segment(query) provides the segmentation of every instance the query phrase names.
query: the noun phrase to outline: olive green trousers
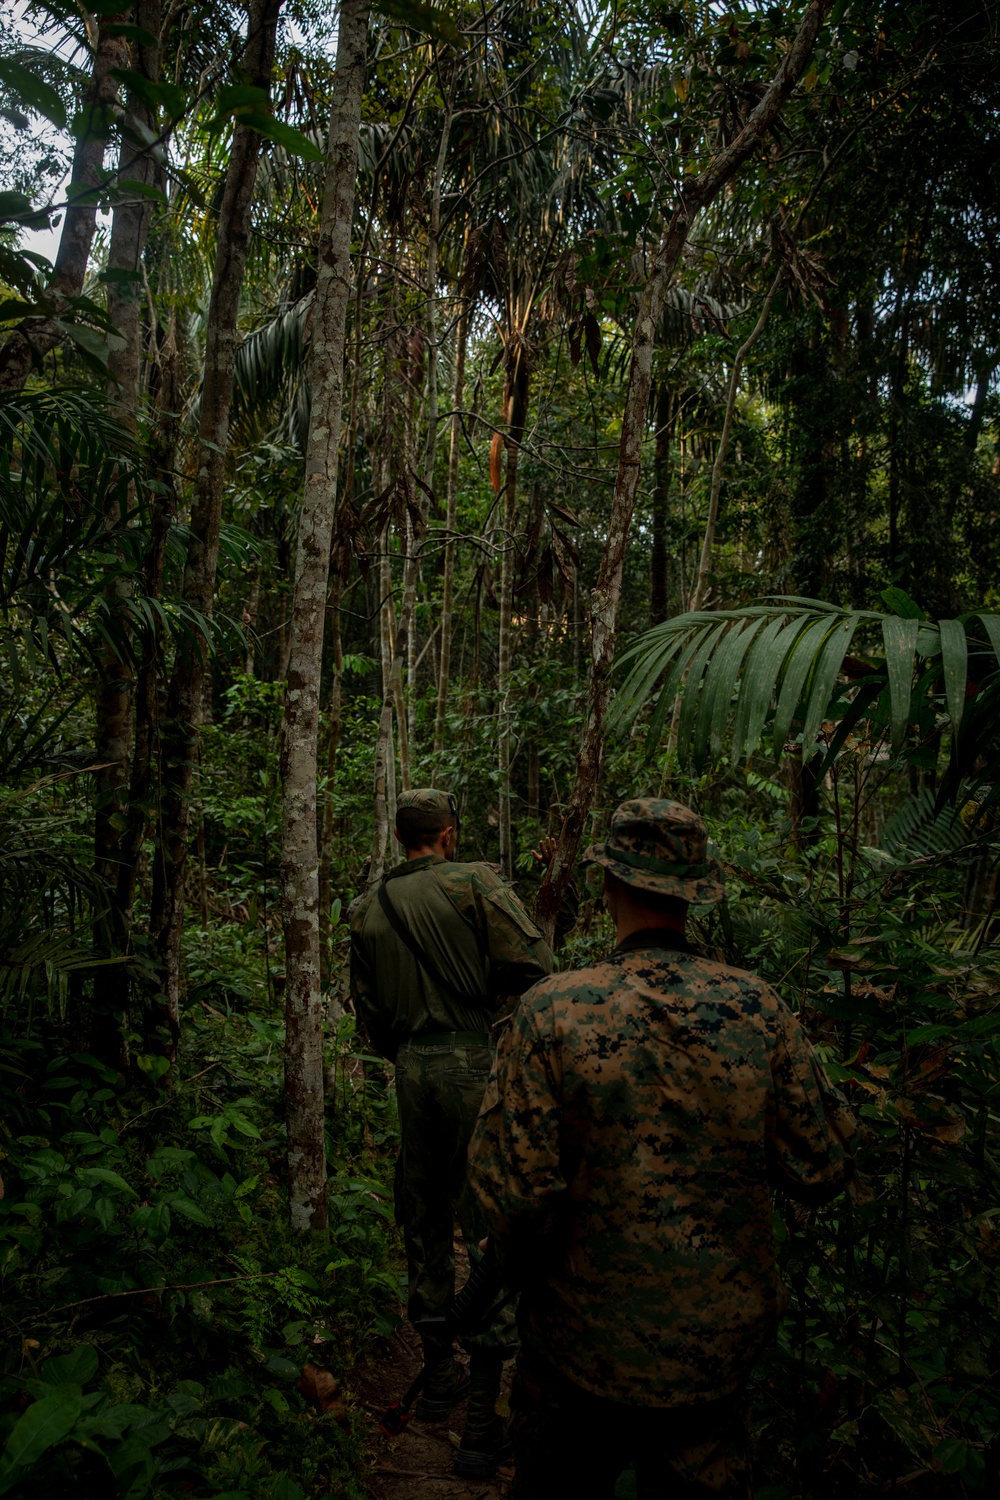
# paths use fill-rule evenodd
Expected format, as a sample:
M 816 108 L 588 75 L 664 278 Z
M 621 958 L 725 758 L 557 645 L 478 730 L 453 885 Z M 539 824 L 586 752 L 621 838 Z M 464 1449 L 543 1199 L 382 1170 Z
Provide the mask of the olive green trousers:
M 490 1036 L 470 1033 L 442 1033 L 432 1038 L 422 1037 L 402 1045 L 397 1056 L 395 1077 L 400 1127 L 400 1146 L 396 1175 L 396 1216 L 403 1229 L 408 1269 L 408 1314 L 412 1322 L 446 1315 L 455 1293 L 454 1241 L 456 1220 L 472 1264 L 479 1258 L 478 1244 L 488 1231 L 467 1181 L 467 1150 L 493 1064 L 494 1050 Z M 513 1305 L 508 1304 L 484 1332 L 460 1336 L 461 1345 L 468 1349 L 515 1349 L 517 1344 Z

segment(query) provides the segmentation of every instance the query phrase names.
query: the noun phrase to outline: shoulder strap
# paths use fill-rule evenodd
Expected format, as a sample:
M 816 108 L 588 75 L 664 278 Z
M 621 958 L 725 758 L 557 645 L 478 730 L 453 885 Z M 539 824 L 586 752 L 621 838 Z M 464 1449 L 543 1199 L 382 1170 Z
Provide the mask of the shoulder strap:
M 378 900 L 382 910 L 394 931 L 419 965 L 436 985 L 456 1000 L 467 1005 L 486 1003 L 486 995 L 470 995 L 460 990 L 444 976 L 403 920 L 388 894 L 387 884 L 384 878 L 378 886 Z

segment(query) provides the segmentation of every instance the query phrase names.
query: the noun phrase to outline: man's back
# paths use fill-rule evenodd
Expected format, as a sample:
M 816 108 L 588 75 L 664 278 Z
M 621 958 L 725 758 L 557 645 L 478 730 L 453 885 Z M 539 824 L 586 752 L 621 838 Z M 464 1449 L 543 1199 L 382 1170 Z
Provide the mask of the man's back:
M 700 957 L 660 933 L 637 933 L 601 963 L 542 981 L 521 1000 L 472 1146 L 471 1177 L 493 1228 L 503 1240 L 505 1223 L 523 1275 L 522 1318 L 526 1337 L 581 1388 L 624 1402 L 662 1406 L 715 1399 L 739 1388 L 779 1311 L 768 1181 L 784 1181 L 801 1196 L 828 1191 L 843 1182 L 843 1150 L 831 1150 L 821 1080 L 802 1031 L 772 990 L 752 975 Z
M 521 991 L 552 968 L 551 952 L 501 876 L 487 864 L 453 862 L 432 854 L 405 861 L 390 872 L 384 883 L 385 896 L 396 919 L 431 962 L 421 962 L 400 935 L 377 890 L 365 894 L 352 908 L 352 995 L 376 1048 L 392 1059 L 403 1041 L 429 1031 L 474 1032 L 489 1024 L 499 996 Z

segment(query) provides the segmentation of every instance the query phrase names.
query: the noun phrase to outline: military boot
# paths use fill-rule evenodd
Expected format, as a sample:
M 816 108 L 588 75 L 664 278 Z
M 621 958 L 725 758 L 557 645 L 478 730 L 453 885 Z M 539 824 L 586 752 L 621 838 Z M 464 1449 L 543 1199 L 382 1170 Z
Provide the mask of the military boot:
M 499 1464 L 511 1454 L 512 1448 L 502 1421 L 495 1411 L 500 1388 L 503 1363 L 502 1356 L 493 1351 L 473 1351 L 471 1356 L 470 1379 L 465 1430 L 454 1463 L 454 1472 L 463 1477 L 478 1480 L 490 1479 Z
M 466 1397 L 469 1387 L 469 1371 L 455 1360 L 451 1344 L 424 1337 L 422 1343 L 427 1379 L 414 1411 L 415 1418 L 427 1422 L 444 1421 L 454 1405 Z

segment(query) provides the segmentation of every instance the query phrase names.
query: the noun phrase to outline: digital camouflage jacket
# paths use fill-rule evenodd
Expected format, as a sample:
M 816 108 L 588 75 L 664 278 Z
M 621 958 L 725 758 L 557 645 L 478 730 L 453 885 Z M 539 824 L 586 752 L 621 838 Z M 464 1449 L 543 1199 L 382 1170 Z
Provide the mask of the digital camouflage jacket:
M 434 854 L 403 862 L 386 876 L 388 894 L 398 915 L 450 987 L 438 985 L 401 940 L 379 904 L 377 888 L 361 896 L 351 909 L 351 995 L 375 1049 L 391 1061 L 403 1042 L 424 1032 L 483 1032 L 490 1028 L 500 997 L 519 994 L 553 969 L 553 954 L 507 882 L 487 864 L 450 862 Z
M 616 1401 L 661 1406 L 708 1401 L 738 1390 L 771 1332 L 780 1309 L 769 1187 L 779 1184 L 800 1200 L 823 1201 L 846 1184 L 854 1123 L 845 1103 L 825 1078 L 802 1029 L 772 989 L 753 975 L 698 956 L 668 934 L 652 931 L 633 935 L 602 962 L 544 980 L 523 997 L 502 1040 L 470 1149 L 470 1179 L 512 1281 L 522 1286 L 519 1318 L 522 1340 L 582 1388 Z

